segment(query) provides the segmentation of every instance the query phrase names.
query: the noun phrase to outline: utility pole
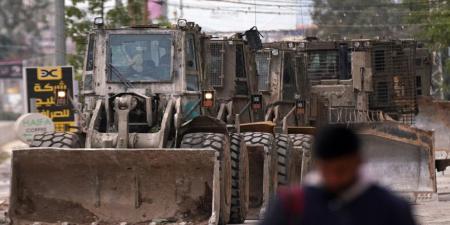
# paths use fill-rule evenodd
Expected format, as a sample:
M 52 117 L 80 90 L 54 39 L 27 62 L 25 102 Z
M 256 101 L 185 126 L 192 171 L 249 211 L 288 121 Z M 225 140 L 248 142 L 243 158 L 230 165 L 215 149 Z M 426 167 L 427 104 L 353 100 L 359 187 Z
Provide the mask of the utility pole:
M 105 19 L 104 18 L 104 10 L 105 12 L 104 5 L 104 0 L 101 0 L 101 18 Z
M 149 23 L 150 14 L 151 12 L 149 14 L 149 9 L 148 4 L 149 6 L 149 0 L 143 0 L 143 5 L 142 9 L 143 9 L 142 15 L 143 13 L 142 20 L 142 25 L 148 25 Z
M 179 18 L 183 19 L 184 18 L 183 5 L 183 0 L 180 0 L 179 6 L 180 10 L 180 17 Z
M 65 5 L 64 0 L 55 0 L 54 7 L 55 5 L 55 18 L 54 16 L 55 22 L 55 57 L 54 64 L 57 65 L 61 66 L 66 64 L 65 56 L 66 54 L 65 33 L 65 14 L 64 9 L 65 11 Z

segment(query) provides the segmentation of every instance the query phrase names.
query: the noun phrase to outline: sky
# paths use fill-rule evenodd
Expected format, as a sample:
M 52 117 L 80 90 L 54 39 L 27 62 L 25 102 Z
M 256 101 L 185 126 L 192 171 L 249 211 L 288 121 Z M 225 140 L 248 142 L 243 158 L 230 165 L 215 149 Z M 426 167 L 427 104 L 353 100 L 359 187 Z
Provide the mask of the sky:
M 308 10 L 311 9 L 307 7 L 301 8 L 295 7 L 291 7 L 297 3 L 302 5 L 309 4 L 305 1 L 299 0 L 226 0 L 222 1 L 218 0 L 181 0 L 183 3 L 183 18 L 194 21 L 202 26 L 206 31 L 239 31 L 248 29 L 256 25 L 259 30 L 295 29 L 297 23 L 297 13 L 303 12 L 303 21 L 308 24 L 310 20 Z M 168 0 L 168 12 L 169 19 L 175 19 L 176 16 L 180 16 L 180 0 Z M 251 4 L 257 4 L 256 8 Z M 302 21 L 300 16 L 298 22 Z M 255 11 L 257 12 L 255 19 Z
M 246 30 L 256 25 L 259 30 L 270 30 L 295 29 L 298 21 L 307 24 L 311 21 L 308 10 L 310 10 L 311 0 L 166 0 L 168 5 L 168 16 L 171 22 L 175 22 L 181 15 L 180 5 L 181 1 L 183 6 L 183 18 L 198 23 L 206 31 L 239 31 Z M 114 0 L 106 1 L 106 9 L 114 7 Z M 71 0 L 66 0 L 66 4 L 70 4 Z M 122 0 L 125 4 L 126 0 Z M 306 7 L 298 7 L 300 5 Z M 255 11 L 257 12 L 255 18 Z
M 282 7 L 258 5 L 261 4 L 269 4 L 277 5 L 276 0 L 268 2 L 269 1 L 249 0 L 242 0 L 243 4 L 217 1 L 199 0 L 182 0 L 184 5 L 183 10 L 183 18 L 194 21 L 202 26 L 206 31 L 239 31 L 248 29 L 256 25 L 260 31 L 261 30 L 295 29 L 297 21 L 296 9 Z M 170 19 L 174 19 L 176 16 L 180 16 L 180 0 L 169 0 L 168 15 Z M 255 19 L 255 7 L 250 4 L 254 2 L 257 4 L 256 9 L 257 13 Z M 228 0 L 231 2 L 238 1 L 240 0 Z M 274 14 L 264 13 L 269 12 Z

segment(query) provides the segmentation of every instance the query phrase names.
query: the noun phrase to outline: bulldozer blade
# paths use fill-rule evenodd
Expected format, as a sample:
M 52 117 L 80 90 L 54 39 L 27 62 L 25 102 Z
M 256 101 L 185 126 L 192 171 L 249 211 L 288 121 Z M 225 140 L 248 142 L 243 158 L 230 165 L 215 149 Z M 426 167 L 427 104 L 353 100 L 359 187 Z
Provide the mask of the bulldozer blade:
M 309 150 L 305 150 L 297 147 L 293 147 L 292 152 L 292 159 L 293 163 L 291 163 L 291 174 L 289 183 L 292 184 L 298 184 L 303 182 L 304 178 L 309 171 L 311 170 L 312 166 L 312 156 L 310 151 Z
M 407 125 L 394 122 L 383 122 L 381 123 L 356 125 L 363 142 L 363 147 L 367 162 L 365 170 L 371 177 L 376 179 L 380 183 L 399 193 L 413 202 L 424 200 L 429 197 L 435 197 L 436 189 L 436 183 L 433 148 L 433 132 L 421 130 Z
M 262 146 L 247 145 L 248 154 L 249 160 L 249 174 L 251 175 L 249 181 L 250 189 L 249 198 L 250 202 L 249 207 L 249 211 L 246 219 L 256 219 L 261 218 L 265 211 L 268 205 L 270 198 L 275 191 L 276 187 L 276 171 L 275 173 L 276 165 L 276 158 L 270 153 L 270 149 L 266 149 Z
M 220 178 L 218 153 L 212 149 L 76 149 L 34 148 L 14 151 L 12 157 L 12 181 L 9 214 L 12 224 L 52 224 L 66 222 L 70 224 L 117 224 L 121 223 L 134 224 L 146 224 L 157 221 L 168 223 L 184 221 L 199 224 L 217 224 L 220 210 Z

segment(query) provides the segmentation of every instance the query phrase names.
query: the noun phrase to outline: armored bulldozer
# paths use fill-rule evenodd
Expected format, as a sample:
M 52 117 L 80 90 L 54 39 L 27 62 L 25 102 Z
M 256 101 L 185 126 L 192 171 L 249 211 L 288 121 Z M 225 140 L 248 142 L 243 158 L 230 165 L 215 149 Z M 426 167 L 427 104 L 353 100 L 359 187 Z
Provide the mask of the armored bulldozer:
M 199 26 L 181 19 L 175 27 L 138 27 L 115 29 L 107 29 L 99 26 L 89 34 L 81 94 L 80 124 L 78 133 L 47 133 L 36 135 L 30 148 L 14 151 L 12 158 L 12 183 L 9 214 L 12 224 L 51 223 L 67 222 L 71 224 L 104 223 L 176 223 L 182 221 L 198 224 L 224 224 L 241 218 L 248 206 L 248 163 L 244 140 L 238 132 L 229 132 L 224 122 L 215 118 L 206 116 L 203 106 L 211 103 L 213 96 L 201 92 L 204 87 L 204 52 L 201 47 L 206 39 Z
M 229 37 L 214 37 L 208 40 L 206 44 L 207 57 L 205 68 L 206 74 L 206 78 L 214 91 L 216 104 L 207 109 L 208 114 L 226 123 L 230 129 L 239 130 L 243 136 L 247 147 L 249 157 L 249 172 L 250 176 L 249 183 L 250 187 L 249 204 L 249 209 L 246 219 L 258 219 L 262 215 L 266 208 L 270 197 L 275 192 L 277 185 L 277 162 L 278 158 L 274 144 L 274 140 L 273 123 L 258 123 L 263 116 L 261 96 L 258 94 L 257 87 L 255 56 L 255 51 L 248 42 L 248 35 L 253 29 L 243 33 L 238 33 Z M 257 132 L 251 132 L 245 129 L 247 126 L 259 126 L 264 128 Z
M 315 128 L 327 124 L 344 124 L 355 127 L 363 137 L 366 153 L 368 157 L 367 170 L 385 184 L 415 200 L 432 195 L 436 190 L 436 182 L 434 173 L 432 132 L 410 127 L 417 109 L 414 62 L 415 52 L 415 41 L 368 40 L 340 41 L 320 41 L 316 39 L 309 39 L 304 41 L 271 43 L 266 45 L 264 50 L 258 52 L 257 63 L 262 63 L 258 68 L 259 77 L 260 91 L 267 92 L 265 100 L 269 102 L 265 119 L 274 122 L 278 131 L 288 136 L 295 145 L 295 136 L 313 135 Z M 308 151 L 304 150 L 296 154 L 303 157 L 295 157 L 296 153 L 290 156 L 296 162 L 297 166 L 293 173 L 301 179 L 304 173 L 310 168 Z M 303 147 L 305 142 L 299 142 Z

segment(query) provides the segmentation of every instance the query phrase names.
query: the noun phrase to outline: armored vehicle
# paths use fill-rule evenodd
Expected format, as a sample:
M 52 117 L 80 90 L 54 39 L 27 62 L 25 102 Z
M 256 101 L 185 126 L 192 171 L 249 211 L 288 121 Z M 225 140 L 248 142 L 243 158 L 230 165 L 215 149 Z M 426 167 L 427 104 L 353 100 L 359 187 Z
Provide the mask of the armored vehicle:
M 265 75 L 259 77 L 260 91 L 267 92 L 265 100 L 269 101 L 265 120 L 275 122 L 278 131 L 289 136 L 290 141 L 294 143 L 294 152 L 290 157 L 291 161 L 295 161 L 293 176 L 301 179 L 303 174 L 311 167 L 307 147 L 296 153 L 295 149 L 311 146 L 303 142 L 296 142 L 296 136 L 303 137 L 314 133 L 315 128 L 327 124 L 344 124 L 355 127 L 362 136 L 369 160 L 367 168 L 375 177 L 379 177 L 380 181 L 415 200 L 425 196 L 429 196 L 436 191 L 436 182 L 434 173 L 432 132 L 426 131 L 410 127 L 417 109 L 414 62 L 415 52 L 415 42 L 408 40 L 365 40 L 343 41 L 321 41 L 314 38 L 302 41 L 271 43 L 266 45 L 264 50 L 258 52 L 257 63 L 261 63 L 257 72 Z
M 250 176 L 249 183 L 250 187 L 249 198 L 249 211 L 246 219 L 257 219 L 262 215 L 266 208 L 270 197 L 274 193 L 277 186 L 277 160 L 278 158 L 274 144 L 274 139 L 273 124 L 261 124 L 257 122 L 263 119 L 262 100 L 257 90 L 257 79 L 255 57 L 255 51 L 248 39 L 248 33 L 253 31 L 256 27 L 244 33 L 238 33 L 229 37 L 214 37 L 210 39 L 206 46 L 207 55 L 205 68 L 206 72 L 206 76 L 211 86 L 216 97 L 214 106 L 208 109 L 209 114 L 227 123 L 229 128 L 235 130 L 239 130 L 243 136 L 247 147 L 249 158 L 249 172 Z M 264 126 L 266 129 L 256 132 L 246 132 L 245 127 L 252 126 Z
M 207 116 L 202 106 L 210 104 L 214 96 L 201 91 L 204 87 L 204 53 L 201 47 L 206 39 L 198 25 L 180 19 L 176 27 L 138 27 L 115 29 L 99 27 L 89 34 L 81 94 L 80 124 L 78 133 L 48 133 L 36 135 L 31 148 L 14 151 L 12 158 L 12 188 L 9 214 L 13 224 L 29 224 L 34 222 L 53 223 L 67 222 L 80 224 L 93 223 L 175 223 L 182 221 L 195 223 L 224 224 L 242 217 L 248 206 L 248 163 L 244 140 L 238 132 L 230 133 L 223 121 Z

